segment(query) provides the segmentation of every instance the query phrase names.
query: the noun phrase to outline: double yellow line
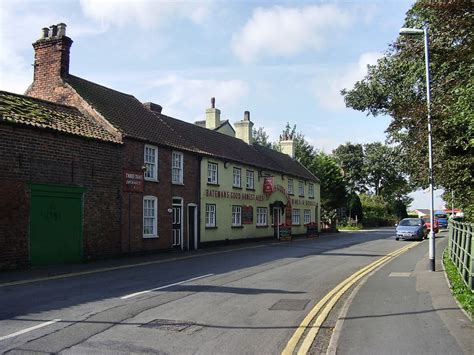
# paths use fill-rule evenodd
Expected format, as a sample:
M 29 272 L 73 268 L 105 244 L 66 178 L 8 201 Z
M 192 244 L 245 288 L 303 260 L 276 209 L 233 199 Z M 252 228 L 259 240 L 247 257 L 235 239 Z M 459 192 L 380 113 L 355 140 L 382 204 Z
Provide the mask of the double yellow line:
M 331 310 L 344 293 L 358 281 L 365 276 L 383 264 L 400 255 L 419 244 L 418 242 L 413 242 L 379 259 L 363 268 L 347 278 L 339 284 L 314 306 L 308 314 L 303 320 L 291 338 L 282 352 L 282 355 L 289 355 L 294 354 L 299 343 L 305 332 L 307 333 L 297 352 L 298 355 L 302 355 L 307 354 L 323 323 Z M 318 316 L 312 325 L 311 324 L 316 315 Z

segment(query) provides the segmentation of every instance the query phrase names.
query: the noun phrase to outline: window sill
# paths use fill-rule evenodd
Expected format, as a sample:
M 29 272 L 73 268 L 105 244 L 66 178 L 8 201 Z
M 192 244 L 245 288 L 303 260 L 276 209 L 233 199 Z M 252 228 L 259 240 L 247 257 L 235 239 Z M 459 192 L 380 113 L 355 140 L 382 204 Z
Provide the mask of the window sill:
M 242 187 L 236 186 L 232 186 L 233 190 L 234 189 L 242 190 Z
M 215 183 L 207 182 L 207 185 L 214 186 L 221 186 L 217 183 Z
M 210 230 L 219 228 L 216 226 L 206 226 L 205 229 L 209 229 Z
M 242 225 L 238 226 L 231 226 L 232 229 L 242 229 L 245 227 Z
M 302 195 L 299 195 L 300 198 L 304 198 L 306 196 Z
M 182 182 L 172 182 L 172 185 L 175 185 L 184 186 L 184 183 Z
M 256 228 L 268 228 L 271 226 L 267 225 L 256 225 Z
M 246 188 L 247 191 L 255 191 L 255 188 Z
M 155 236 L 143 236 L 143 239 L 157 239 L 160 237 L 157 235 L 153 235 Z
M 144 178 L 144 181 L 147 182 L 159 182 L 159 180 L 157 179 Z
M 294 193 L 290 193 L 288 192 L 289 197 L 290 196 L 294 196 Z
M 310 199 L 314 200 L 316 198 L 314 197 L 308 197 L 308 199 Z

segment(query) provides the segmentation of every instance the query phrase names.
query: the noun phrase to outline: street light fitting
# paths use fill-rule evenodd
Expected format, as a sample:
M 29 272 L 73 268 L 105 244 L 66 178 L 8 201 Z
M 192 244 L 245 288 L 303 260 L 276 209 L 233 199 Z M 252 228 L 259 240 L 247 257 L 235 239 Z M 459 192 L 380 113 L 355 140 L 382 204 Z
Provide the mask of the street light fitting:
M 401 28 L 399 32 L 400 35 L 410 36 L 411 35 L 422 35 L 424 34 L 424 30 L 423 29 L 409 28 Z

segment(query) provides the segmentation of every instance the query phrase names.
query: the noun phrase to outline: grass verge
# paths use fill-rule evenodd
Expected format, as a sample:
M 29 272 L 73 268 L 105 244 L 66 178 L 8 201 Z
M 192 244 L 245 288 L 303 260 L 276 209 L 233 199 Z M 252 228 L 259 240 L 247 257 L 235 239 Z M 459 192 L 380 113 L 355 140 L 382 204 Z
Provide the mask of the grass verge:
M 451 286 L 451 291 L 453 295 L 460 304 L 465 311 L 470 315 L 471 321 L 473 320 L 474 312 L 474 293 L 467 287 L 459 273 L 456 267 L 449 257 L 448 249 L 445 249 L 443 256 L 443 260 L 445 271 L 447 275 L 449 282 Z

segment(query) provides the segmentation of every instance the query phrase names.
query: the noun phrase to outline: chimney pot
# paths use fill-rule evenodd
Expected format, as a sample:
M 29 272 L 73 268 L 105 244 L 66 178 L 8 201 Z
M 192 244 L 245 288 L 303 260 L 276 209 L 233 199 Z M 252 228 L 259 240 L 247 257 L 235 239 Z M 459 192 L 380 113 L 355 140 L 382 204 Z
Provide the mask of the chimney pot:
M 57 26 L 57 31 L 58 29 L 57 36 L 60 37 L 65 36 L 66 34 L 66 26 L 67 28 L 66 24 L 62 23 L 59 23 Z
M 45 27 L 43 29 L 42 27 L 41 34 L 41 38 L 39 39 L 44 39 L 48 38 L 49 34 L 49 28 Z
M 211 108 L 215 108 L 215 97 L 212 97 L 211 100 Z
M 55 25 L 51 25 L 50 28 L 50 37 L 56 37 L 57 35 L 57 26 Z
M 244 114 L 244 121 L 250 121 L 250 113 L 249 111 L 245 111 Z

